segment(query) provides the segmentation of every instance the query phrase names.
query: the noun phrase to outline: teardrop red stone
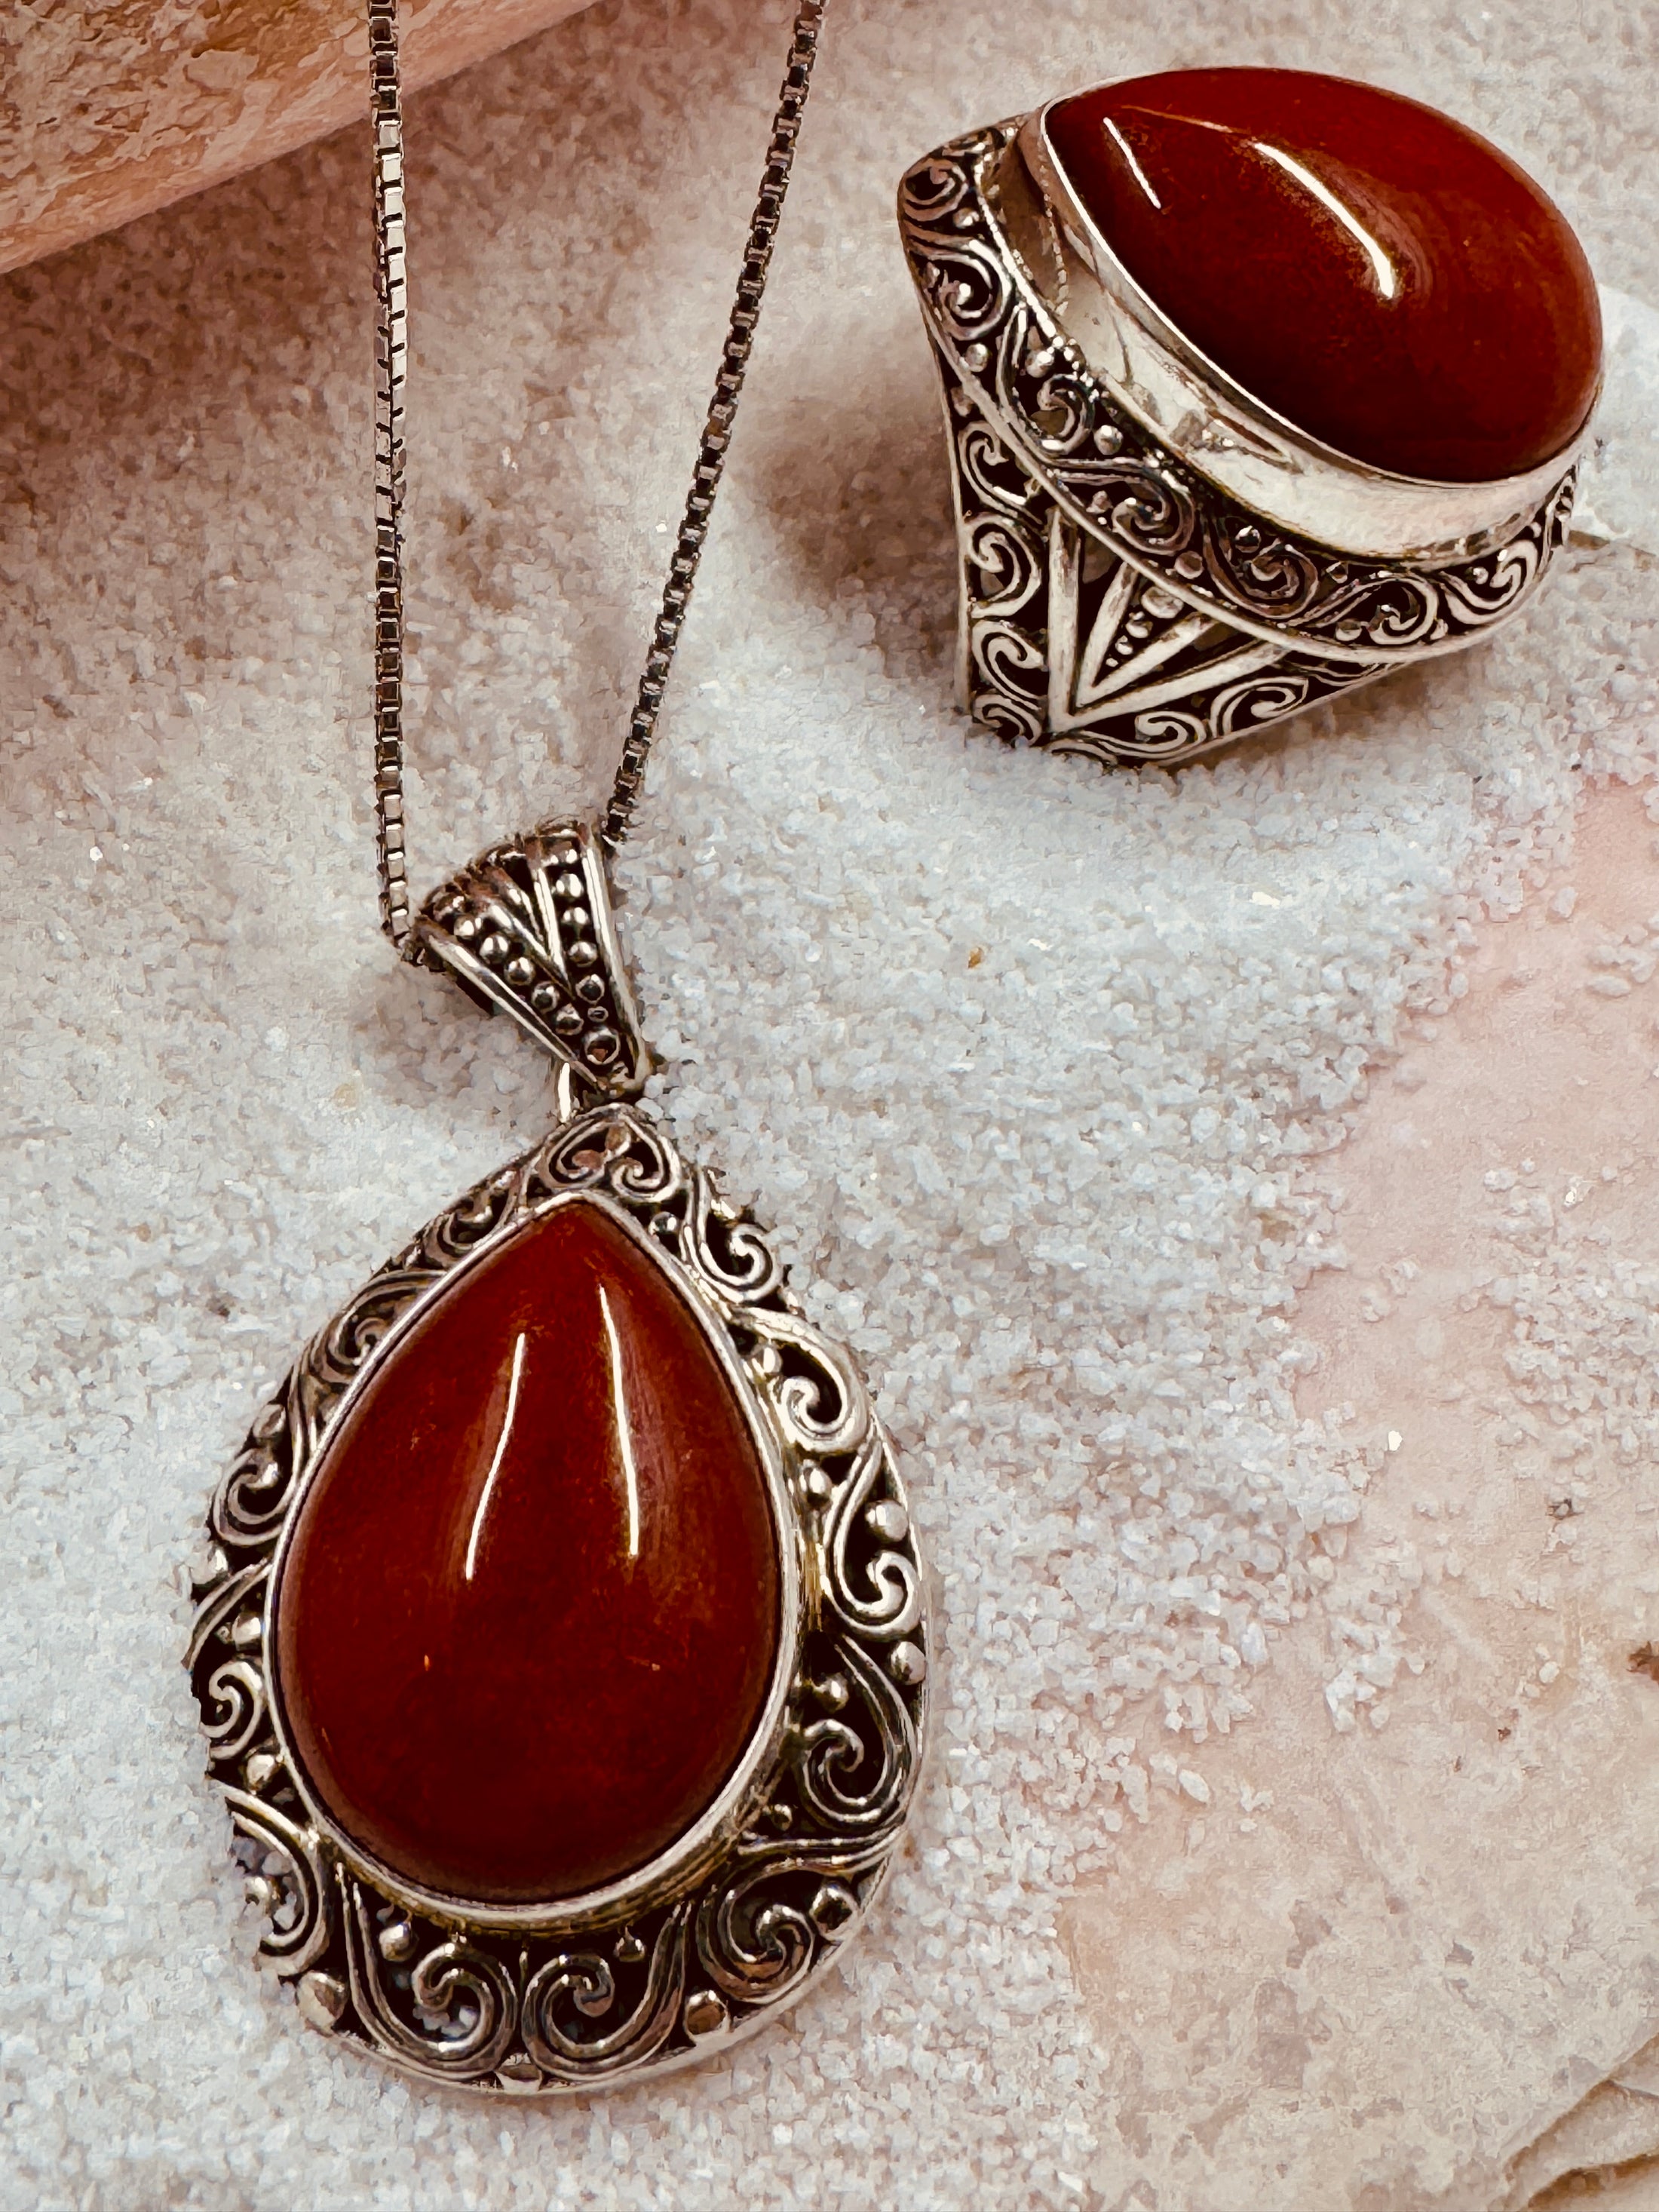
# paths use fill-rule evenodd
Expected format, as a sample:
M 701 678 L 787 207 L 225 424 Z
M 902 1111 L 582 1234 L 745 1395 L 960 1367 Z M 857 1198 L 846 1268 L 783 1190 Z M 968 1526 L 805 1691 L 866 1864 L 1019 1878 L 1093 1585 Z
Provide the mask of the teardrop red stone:
M 598 1204 L 579 1198 L 548 1212 L 459 1277 L 389 1355 L 331 1436 L 300 1508 L 276 1601 L 276 1671 L 290 1740 L 314 1792 L 344 1833 L 407 1881 L 451 1896 L 502 1905 L 568 1899 L 645 1864 L 692 1825 L 728 1780 L 765 1707 L 781 1630 L 778 1540 L 761 1452 L 702 1328 L 659 1261 Z
M 1428 106 L 1371 86 L 1305 72 L 1238 67 L 1172 71 L 1095 88 L 1056 104 L 1047 118 L 1051 145 L 1071 186 L 1130 274 L 1187 338 L 1266 406 L 1339 452 L 1389 472 L 1443 483 L 1486 482 L 1528 471 L 1564 450 L 1585 423 L 1598 386 L 1601 342 L 1598 299 L 1588 262 L 1565 217 L 1520 168 L 1480 136 Z

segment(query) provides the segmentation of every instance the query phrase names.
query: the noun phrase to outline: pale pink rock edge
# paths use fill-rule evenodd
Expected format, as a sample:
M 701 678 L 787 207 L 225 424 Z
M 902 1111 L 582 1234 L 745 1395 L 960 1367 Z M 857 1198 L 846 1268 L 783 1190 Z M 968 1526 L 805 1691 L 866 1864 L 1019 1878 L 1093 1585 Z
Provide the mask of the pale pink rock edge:
M 72 0 L 46 23 L 27 9 L 0 27 L 0 71 L 5 81 L 9 127 L 0 137 L 0 271 L 59 252 L 301 146 L 367 114 L 368 28 L 360 0 L 250 0 L 215 10 L 191 2 L 157 8 L 148 0 Z M 404 83 L 411 91 L 444 78 L 578 11 L 586 0 L 410 0 L 404 9 Z
M 1373 2212 L 1442 2204 L 1508 2212 L 1551 2201 L 1563 2178 L 1617 2166 L 1633 2196 L 1659 2181 L 1659 2053 L 1650 2042 L 1659 2007 L 1650 1939 L 1656 1891 L 1640 1815 L 1659 1751 L 1659 1685 L 1630 1662 L 1659 1636 L 1659 1489 L 1615 1384 L 1659 1292 L 1659 1002 L 1653 998 L 1656 830 L 1640 793 L 1619 786 L 1586 796 L 1571 877 L 1487 935 L 1468 964 L 1468 991 L 1376 1084 L 1352 1139 L 1322 1165 L 1340 1248 L 1302 1296 L 1296 1321 L 1309 1352 L 1297 1395 L 1304 1418 L 1334 1426 L 1371 1479 L 1363 1522 L 1323 1538 L 1324 1602 L 1277 1640 L 1270 1694 L 1243 1735 L 1154 1759 L 1152 1782 L 1185 1802 L 1184 1844 L 1171 1855 L 1168 1820 L 1126 1833 L 1111 1876 L 1066 1907 L 1062 1925 L 1119 2093 L 1119 2125 L 1173 2152 L 1188 2137 L 1224 2172 L 1233 2130 L 1252 2139 L 1252 2168 L 1274 2135 L 1325 2156 L 1330 2202 L 1345 2202 L 1370 2148 L 1396 2172 L 1413 2137 L 1425 2147 L 1413 2184 Z M 1579 2044 L 1551 2110 L 1513 2132 L 1511 2053 L 1558 2039 L 1565 2012 Z M 1297 2125 L 1307 2100 L 1349 2108 L 1352 2134 Z

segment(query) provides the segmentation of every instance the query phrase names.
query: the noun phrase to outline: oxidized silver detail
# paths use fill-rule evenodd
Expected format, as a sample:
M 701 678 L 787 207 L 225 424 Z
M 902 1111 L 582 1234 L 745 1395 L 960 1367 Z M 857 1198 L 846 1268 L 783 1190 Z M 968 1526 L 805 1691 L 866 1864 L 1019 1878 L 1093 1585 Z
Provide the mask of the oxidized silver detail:
M 477 1004 L 507 1014 L 532 1042 L 571 1071 L 585 1091 L 611 1097 L 636 1096 L 651 1066 L 612 924 L 603 852 L 586 823 L 574 819 L 544 822 L 528 836 L 492 847 L 428 897 L 411 927 L 410 957 L 422 965 L 452 975 Z
M 1479 513 L 1469 487 L 1415 485 L 1285 438 L 1278 519 L 1224 486 L 1240 453 L 1267 468 L 1267 430 L 1189 348 L 1182 363 L 1189 396 L 1209 386 L 1207 403 L 1165 425 L 1162 399 L 1120 362 L 1121 382 L 1084 351 L 1073 325 L 1103 328 L 1099 261 L 1066 249 L 1080 218 L 1069 201 L 1057 222 L 1022 158 L 1030 119 L 1018 118 L 955 140 L 912 167 L 900 185 L 899 222 L 942 380 L 960 554 L 959 696 L 975 720 L 1004 735 L 1118 763 L 1174 763 L 1213 750 L 1403 664 L 1474 643 L 1527 605 L 1565 536 L 1576 486 L 1576 449 L 1522 487 L 1528 501 L 1514 513 L 1516 484 L 1492 487 L 1492 513 Z M 1377 533 L 1392 513 L 1415 534 L 1379 552 Z M 1300 498 L 1325 535 L 1284 521 Z M 1113 295 L 1120 336 L 1136 302 Z
M 763 1231 L 681 1156 L 662 1127 L 639 1104 L 606 1100 L 580 1114 L 426 1225 L 315 1335 L 265 1409 L 215 1498 L 209 1522 L 223 1559 L 201 1587 L 188 1657 L 216 1779 L 230 1810 L 251 1896 L 268 1917 L 260 1956 L 295 1988 L 307 2022 L 421 2078 L 519 2096 L 582 2090 L 687 2063 L 759 2026 L 832 1960 L 881 1887 L 915 1785 L 926 1717 L 924 1583 L 891 1451 L 851 1359 L 807 1322 Z M 286 1528 L 341 1407 L 452 1275 L 539 1213 L 580 1194 L 602 1204 L 649 1243 L 702 1320 L 773 1458 L 775 1508 L 790 1547 L 781 1689 L 727 1793 L 729 1810 L 664 1879 L 661 1862 L 594 1896 L 495 1916 L 375 1878 L 313 1802 L 287 1748 L 265 1623 Z

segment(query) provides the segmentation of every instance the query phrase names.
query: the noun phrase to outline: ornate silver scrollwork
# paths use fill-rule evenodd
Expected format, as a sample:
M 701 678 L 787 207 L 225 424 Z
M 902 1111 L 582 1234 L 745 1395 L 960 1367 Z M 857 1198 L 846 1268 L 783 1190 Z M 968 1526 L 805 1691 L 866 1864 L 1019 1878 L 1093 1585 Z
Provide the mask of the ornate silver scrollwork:
M 884 1832 L 908 1796 L 914 1778 L 917 1745 L 904 1694 L 895 1684 L 890 1656 L 885 1667 L 860 1643 L 846 1637 L 837 1642 L 835 1656 L 846 1674 L 832 1679 L 849 1681 L 848 1697 L 836 1712 L 814 1722 L 802 1732 L 796 1765 L 802 1802 L 828 1825 L 865 1835 Z M 872 1743 L 878 1750 L 878 1759 L 869 1757 Z
M 578 2092 L 684 2063 L 759 2026 L 823 1970 L 872 1905 L 895 1851 L 916 1778 L 927 1707 L 924 1587 L 904 1495 L 867 1392 L 849 1357 L 805 1319 L 769 1238 L 639 1104 L 609 1099 L 584 1110 L 427 1224 L 307 1344 L 218 1490 L 210 1516 L 221 1560 L 202 1589 L 188 1655 L 216 1778 L 230 1809 L 250 1892 L 270 1918 L 261 1955 L 298 1990 L 301 2015 L 313 2027 L 421 2078 L 510 2095 Z M 423 1910 L 370 1881 L 308 1805 L 286 1753 L 267 1650 L 268 1587 L 285 1526 L 343 1402 L 446 1280 L 533 1217 L 580 1194 L 622 1210 L 649 1239 L 677 1284 L 730 1350 L 726 1364 L 776 1443 L 798 1573 L 793 1669 L 781 1717 L 746 1754 L 730 1821 L 668 1887 L 620 1884 L 599 1909 L 556 1903 L 509 1929 L 455 1910 Z
M 898 1493 L 884 1437 L 872 1426 L 845 1481 L 838 1487 L 825 1516 L 826 1595 L 830 1607 L 849 1630 L 864 1638 L 889 1641 L 910 1634 L 922 1617 L 922 1594 L 917 1565 L 902 1540 L 908 1534 L 908 1516 Z
M 380 1949 L 376 1908 L 384 1902 L 337 1864 L 335 1873 L 341 1891 L 350 2003 L 375 2048 L 392 2061 L 430 2076 L 468 2084 L 491 2076 L 510 2053 L 519 2027 L 519 1993 L 512 1964 L 458 1936 L 424 1941 L 399 1937 L 390 1961 Z M 395 1954 L 417 1953 L 411 1966 L 403 1971 Z
M 1390 478 L 1255 423 L 1248 396 L 1206 384 L 1206 371 L 1118 270 L 1096 281 L 1105 243 L 1062 250 L 1049 199 L 1060 200 L 1068 239 L 1089 225 L 1045 162 L 1038 117 L 969 133 L 918 161 L 900 185 L 899 224 L 942 380 L 960 555 L 959 689 L 967 711 L 997 733 L 1121 763 L 1173 763 L 1209 752 L 1413 660 L 1473 643 L 1527 605 L 1565 536 L 1576 480 L 1575 456 L 1516 486 L 1436 488 Z M 1103 347 L 1125 350 L 1114 377 L 1087 356 L 1056 297 Z M 1290 512 L 1304 507 L 1317 526 L 1296 528 L 1227 486 L 1235 477 Z M 1376 550 L 1391 528 L 1402 532 L 1392 550 Z
M 629 1965 L 644 1964 L 637 1994 L 630 2008 L 621 2005 L 617 1960 L 595 1948 L 558 1952 L 540 1964 L 526 1985 L 523 2008 L 525 2051 L 548 2078 L 573 2086 L 594 2082 L 637 2067 L 654 2057 L 674 2032 L 682 2008 L 687 1965 L 686 1925 L 692 1908 L 683 1900 L 662 1916 L 647 1952 L 637 1935 L 623 1938 L 619 1947 Z M 600 2024 L 584 2033 L 582 2021 Z
M 650 1065 L 613 930 L 603 853 L 587 824 L 574 818 L 545 822 L 525 837 L 492 847 L 428 897 L 410 930 L 407 957 L 453 975 L 478 1004 L 507 1013 L 537 1045 L 572 1072 L 585 1094 L 620 1097 L 636 1094 Z
M 250 1869 L 248 1881 L 252 1900 L 264 1905 L 267 1918 L 260 1945 L 260 1959 L 289 1979 L 308 1972 L 335 1943 L 336 1922 L 329 1872 L 314 1832 L 252 1791 L 225 1786 L 222 1791 L 237 1837 L 255 1847 L 258 1863 Z
M 213 1717 L 204 1720 L 204 1731 L 210 1741 L 211 1757 L 216 1763 L 234 1759 L 246 1753 L 258 1738 L 264 1713 L 264 1686 L 262 1672 L 253 1662 L 234 1658 L 215 1668 L 207 1678 L 207 1692 L 213 1704 Z

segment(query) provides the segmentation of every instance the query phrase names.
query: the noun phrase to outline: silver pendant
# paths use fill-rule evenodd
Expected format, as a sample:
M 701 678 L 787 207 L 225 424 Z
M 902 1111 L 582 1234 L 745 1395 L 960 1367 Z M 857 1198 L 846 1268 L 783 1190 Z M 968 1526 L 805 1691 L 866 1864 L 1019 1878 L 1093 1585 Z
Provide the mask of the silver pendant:
M 560 822 L 489 853 L 428 900 L 415 927 L 420 957 L 514 1019 L 560 1064 L 562 1118 L 549 1138 L 430 1221 L 306 1346 L 212 1501 L 213 1571 L 200 1588 L 187 1661 L 250 1895 L 267 1915 L 259 1956 L 296 1994 L 310 2026 L 422 2079 L 518 2095 L 581 2091 L 682 2065 L 756 2028 L 811 1985 L 871 1907 L 899 1843 L 916 1779 L 927 1716 L 927 1626 L 922 1569 L 891 1452 L 852 1359 L 805 1319 L 767 1238 L 636 1101 L 647 1064 L 611 926 L 601 854 L 583 824 Z M 322 1709 L 394 1738 L 420 1691 L 387 1692 L 374 1645 L 344 1708 L 304 1644 L 309 1590 L 331 1590 L 328 1635 L 355 1635 L 327 1531 L 340 1499 L 368 1501 L 374 1533 L 349 1566 L 372 1610 L 428 1492 L 441 1513 L 448 1473 L 388 1485 L 365 1439 L 396 1431 L 411 1376 L 430 1380 L 445 1319 L 542 1239 L 579 1223 L 629 1254 L 629 1267 L 705 1351 L 759 1473 L 774 1611 L 769 1650 L 736 1753 L 672 1834 L 610 1838 L 604 1875 L 559 1894 L 524 1894 L 524 1877 L 480 1896 L 431 1879 L 426 1844 L 386 1843 L 423 1821 L 465 1861 L 466 1790 L 421 1809 L 431 1774 L 465 1777 L 470 1745 L 452 1742 L 411 1763 L 408 1802 L 371 1836 Z M 674 1469 L 634 1468 L 616 1332 L 611 1337 L 633 1557 L 649 1553 L 652 1480 L 672 1495 Z M 559 1773 L 526 1750 L 523 1789 L 541 1830 L 523 1838 L 526 1865 L 592 1805 L 561 1801 Z M 509 1393 L 490 1475 L 471 1521 L 473 1552 L 498 1473 L 530 1515 L 538 1438 L 501 1474 L 515 1402 Z M 540 1746 L 580 1709 L 524 1705 L 524 1743 Z M 565 1698 L 589 1663 L 579 1638 L 549 1638 Z M 589 1692 L 599 1701 L 630 1653 L 612 1642 Z M 470 1604 L 450 1552 L 443 1603 Z M 611 1507 L 572 1495 L 573 1525 Z M 635 1778 L 619 1768 L 599 1778 L 625 1797 Z M 647 1640 L 676 1623 L 643 1621 Z

